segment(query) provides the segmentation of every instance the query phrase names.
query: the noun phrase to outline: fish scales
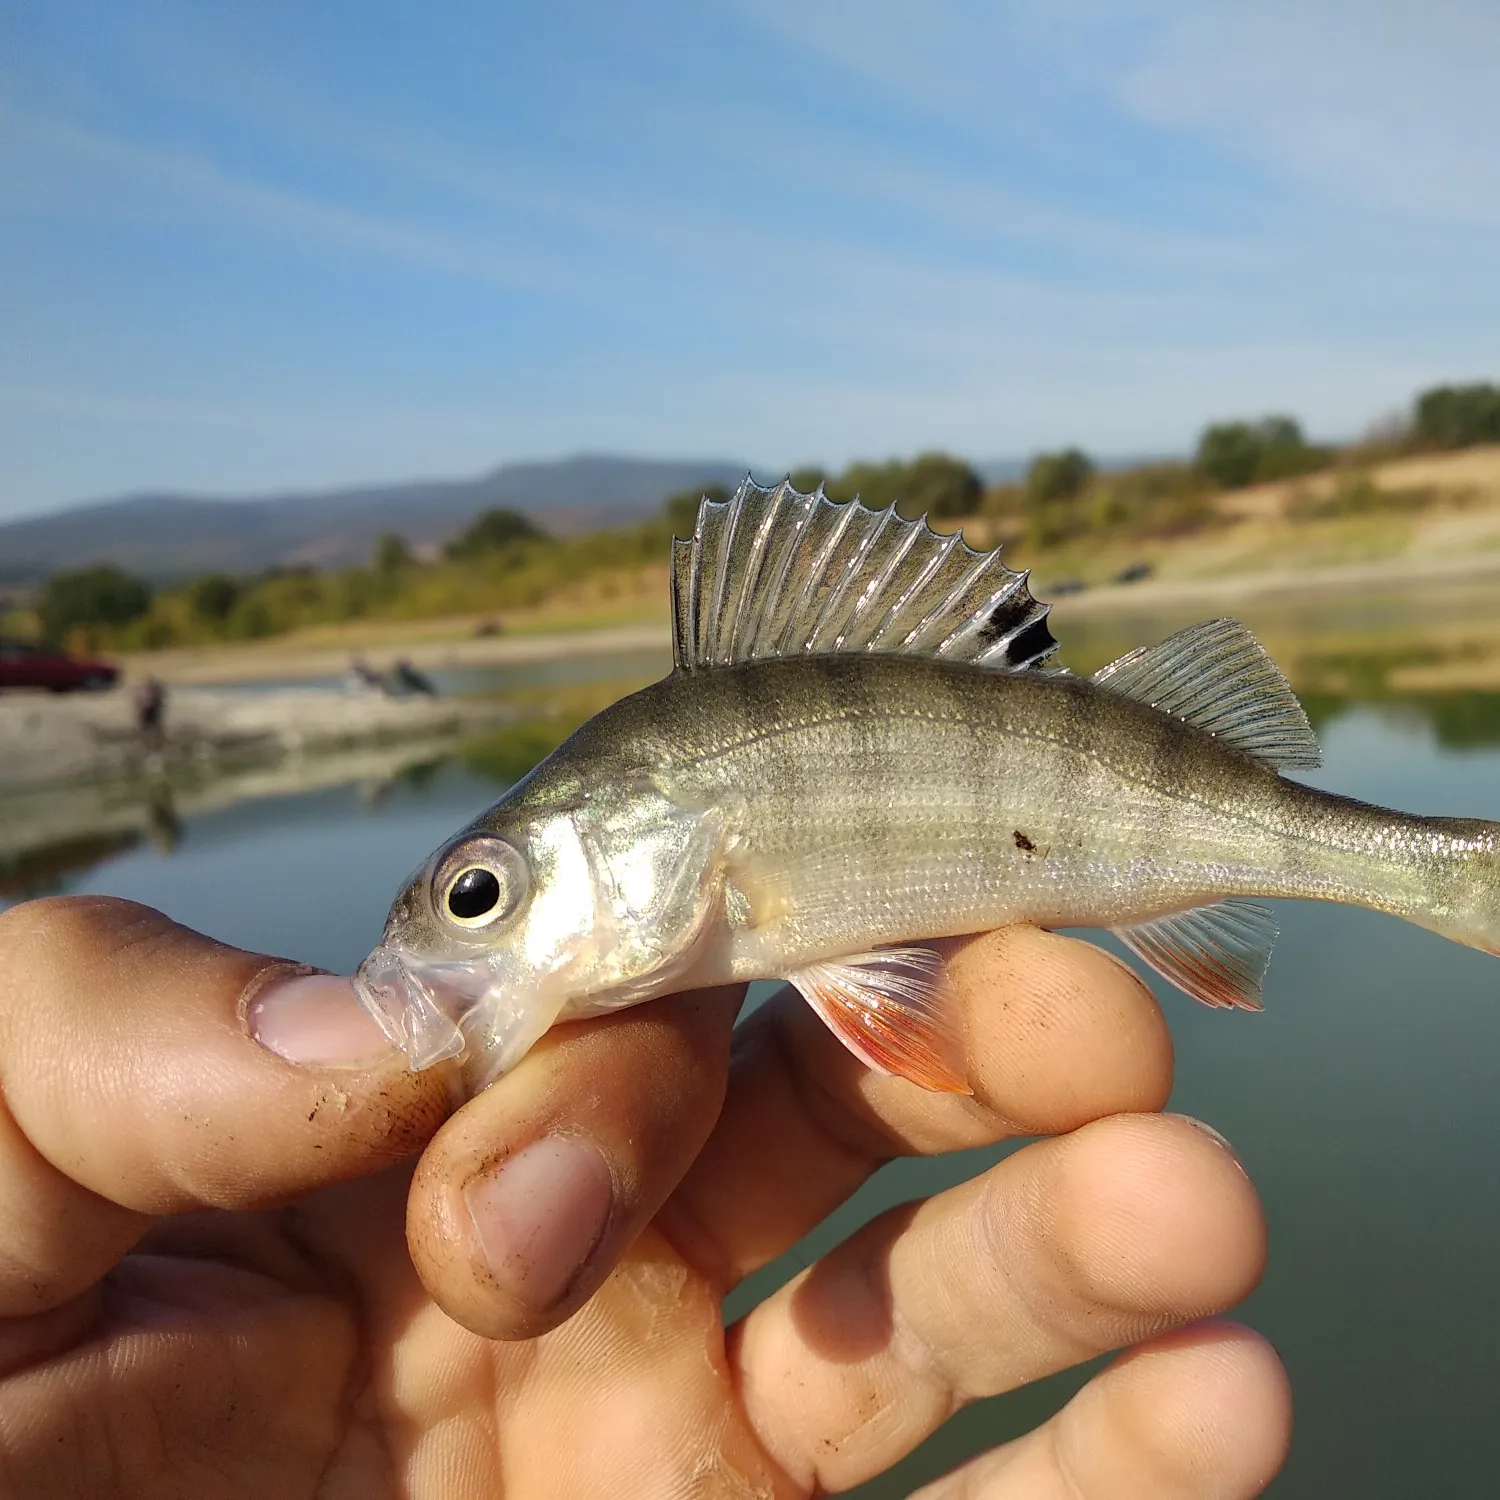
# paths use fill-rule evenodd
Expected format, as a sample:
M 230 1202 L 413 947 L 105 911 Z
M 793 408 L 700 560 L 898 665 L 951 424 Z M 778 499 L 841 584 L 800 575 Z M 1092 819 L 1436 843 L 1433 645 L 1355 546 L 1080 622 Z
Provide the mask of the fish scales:
M 689 985 L 788 977 L 857 1057 L 931 1088 L 964 1088 L 960 1030 L 927 940 L 1015 922 L 1111 928 L 1144 961 L 1204 1003 L 1257 1008 L 1275 923 L 1246 896 L 1307 898 L 1368 905 L 1494 953 L 1500 945 L 1500 826 L 1479 820 L 1413 817 L 1317 790 L 1279 773 L 1318 762 L 1312 729 L 1286 682 L 1243 626 L 1214 620 L 1122 657 L 1087 680 L 1042 669 L 1052 638 L 1022 576 L 915 522 L 746 482 L 731 503 L 704 501 L 693 541 L 673 544 L 674 672 L 592 718 L 499 802 L 434 853 L 393 904 L 383 940 L 356 976 L 362 1000 L 417 1067 L 456 1057 L 469 1088 L 481 1088 L 515 1064 L 554 1020 L 602 1013 Z
M 1333 877 L 1317 865 L 1328 845 L 1318 821 L 1285 794 L 1292 784 L 1199 731 L 1074 678 L 1005 676 L 918 658 L 851 656 L 780 660 L 663 681 L 606 710 L 562 752 L 561 769 L 584 780 L 651 778 L 683 806 L 739 803 L 743 809 L 737 859 L 788 901 L 788 918 L 748 948 L 730 978 L 778 948 L 787 962 L 862 949 L 885 929 L 891 904 L 930 938 L 1026 918 L 1058 925 L 1092 925 L 1146 909 L 1178 910 L 1211 894 L 1305 895 Z M 1101 831 L 1093 808 L 1110 806 L 1114 826 Z M 1035 848 L 1030 854 L 1015 843 L 1018 830 Z

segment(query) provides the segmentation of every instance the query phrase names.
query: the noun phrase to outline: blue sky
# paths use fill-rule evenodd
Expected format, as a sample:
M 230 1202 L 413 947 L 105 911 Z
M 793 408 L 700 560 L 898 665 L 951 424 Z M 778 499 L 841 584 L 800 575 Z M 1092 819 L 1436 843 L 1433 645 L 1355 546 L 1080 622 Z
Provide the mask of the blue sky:
M 943 447 L 979 459 L 1076 442 L 1103 453 L 1184 450 L 1207 419 L 1290 409 L 1318 435 L 1351 435 L 1434 380 L 1500 376 L 1500 4 L 1474 0 L 652 0 L 639 3 L 345 0 L 51 0 L 0 8 L 0 516 L 151 486 L 230 494 L 368 479 L 475 472 L 504 460 L 591 451 L 740 458 L 765 470 Z

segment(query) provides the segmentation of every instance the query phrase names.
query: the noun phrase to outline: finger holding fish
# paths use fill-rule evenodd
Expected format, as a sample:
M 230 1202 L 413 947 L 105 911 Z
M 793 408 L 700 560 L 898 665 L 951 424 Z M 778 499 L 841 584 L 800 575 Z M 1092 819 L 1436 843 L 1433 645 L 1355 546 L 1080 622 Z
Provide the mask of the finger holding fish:
M 1291 1404 L 1286 1374 L 1269 1345 L 1249 1330 L 1231 1323 L 1210 1322 L 1147 1341 L 1118 1359 L 1042 1426 L 969 1462 L 914 1493 L 910 1500 L 1245 1500 L 1263 1493 L 1286 1459 L 1291 1437 Z
M 468 1102 L 441 1127 L 419 1161 L 407 1202 L 407 1240 L 414 1264 L 429 1292 L 457 1322 L 489 1338 L 531 1338 L 565 1321 L 595 1292 L 681 1179 L 718 1118 L 724 1094 L 731 1029 L 739 996 L 710 991 L 689 993 L 575 1025 L 553 1027 L 518 1069 Z
M 750 1420 L 780 1464 L 812 1492 L 838 1491 L 882 1472 L 966 1404 L 1226 1310 L 1252 1290 L 1266 1263 L 1265 1223 L 1253 1188 L 1229 1150 L 1193 1123 L 1172 1116 L 1138 1115 L 1103 1119 L 1066 1136 L 1028 1146 L 981 1176 L 919 1204 L 905 1205 L 877 1218 L 762 1303 L 731 1331 L 729 1358 L 741 1381 Z M 1274 1359 L 1245 1380 L 1252 1401 L 1280 1380 Z
M 1127 967 L 1090 943 L 1020 925 L 947 944 L 947 981 L 962 1017 L 973 1093 L 968 1096 L 928 1091 L 902 1078 L 875 1073 L 852 1056 L 791 990 L 778 993 L 742 1025 L 735 1038 L 727 1097 L 716 1127 L 662 1214 L 664 1224 L 721 1286 L 731 1285 L 784 1251 L 854 1192 L 881 1164 L 897 1156 L 938 1154 L 1022 1136 L 1062 1134 L 1109 1114 L 1161 1109 L 1172 1087 L 1172 1044 L 1167 1024 L 1151 992 Z

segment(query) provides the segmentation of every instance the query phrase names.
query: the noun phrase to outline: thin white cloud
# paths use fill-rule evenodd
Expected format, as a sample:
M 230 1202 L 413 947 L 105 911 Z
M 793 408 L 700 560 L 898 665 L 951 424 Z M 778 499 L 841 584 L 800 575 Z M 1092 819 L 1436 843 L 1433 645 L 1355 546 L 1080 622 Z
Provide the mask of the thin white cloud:
M 1490 0 L 1222 0 L 1184 9 L 1164 28 L 1152 58 L 1126 79 L 1121 92 L 1126 104 L 1152 123 L 1193 130 L 1337 201 L 1356 201 L 1387 213 L 1460 225 L 1500 226 L 1500 8 Z
M 230 173 L 201 150 L 161 147 L 107 134 L 20 108 L 0 98 L 0 136 L 9 165 L 4 175 L 24 197 L 12 209 L 23 209 L 40 185 L 55 203 L 71 191 L 75 203 L 98 207 L 88 183 L 99 176 L 164 200 L 169 215 L 196 214 L 237 223 L 278 238 L 396 262 L 422 270 L 508 287 L 576 288 L 579 282 L 553 263 L 498 242 L 434 231 L 424 226 L 315 199 Z

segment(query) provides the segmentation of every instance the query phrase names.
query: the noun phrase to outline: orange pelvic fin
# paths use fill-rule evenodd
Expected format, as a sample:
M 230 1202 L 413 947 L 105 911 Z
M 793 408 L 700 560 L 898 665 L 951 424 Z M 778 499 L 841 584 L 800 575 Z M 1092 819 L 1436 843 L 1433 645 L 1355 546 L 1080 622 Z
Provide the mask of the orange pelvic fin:
M 965 1073 L 961 1022 L 955 997 L 946 984 L 942 961 L 930 948 L 897 948 L 867 952 L 809 966 L 786 976 L 845 1046 L 866 1065 L 881 1073 L 899 1076 L 932 1091 L 971 1094 Z

